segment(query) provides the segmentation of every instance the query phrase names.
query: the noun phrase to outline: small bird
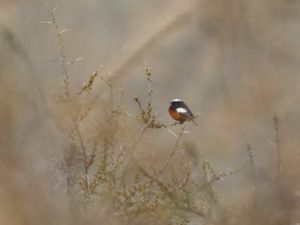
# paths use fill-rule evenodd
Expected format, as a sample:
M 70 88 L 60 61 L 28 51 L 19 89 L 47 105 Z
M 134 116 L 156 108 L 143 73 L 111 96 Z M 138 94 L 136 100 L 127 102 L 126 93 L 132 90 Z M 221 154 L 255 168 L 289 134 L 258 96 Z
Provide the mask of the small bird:
M 184 123 L 186 121 L 192 121 L 195 125 L 199 126 L 198 125 L 194 120 L 195 120 L 195 117 L 189 108 L 182 100 L 178 99 L 173 99 L 171 102 L 168 110 L 171 117 L 175 120 L 180 122 L 180 124 Z

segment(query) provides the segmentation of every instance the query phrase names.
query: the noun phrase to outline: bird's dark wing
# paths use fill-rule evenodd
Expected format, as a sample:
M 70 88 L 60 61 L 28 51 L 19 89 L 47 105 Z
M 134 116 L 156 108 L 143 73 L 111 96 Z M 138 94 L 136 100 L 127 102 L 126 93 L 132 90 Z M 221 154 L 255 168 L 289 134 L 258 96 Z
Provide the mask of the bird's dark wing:
M 188 118 L 193 119 L 195 118 L 192 112 L 187 105 L 183 102 L 182 103 L 182 108 L 186 109 L 187 113 L 185 114 Z

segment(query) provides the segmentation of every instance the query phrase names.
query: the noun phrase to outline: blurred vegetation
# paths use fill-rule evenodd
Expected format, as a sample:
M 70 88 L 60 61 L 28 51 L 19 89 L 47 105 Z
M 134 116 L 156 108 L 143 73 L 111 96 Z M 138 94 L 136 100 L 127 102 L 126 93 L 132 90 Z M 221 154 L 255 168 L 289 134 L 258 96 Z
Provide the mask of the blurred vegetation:
M 7 224 L 158 224 L 183 225 L 254 224 L 273 225 L 287 224 L 296 225 L 300 223 L 299 134 L 298 77 L 298 28 L 300 4 L 295 1 L 258 1 L 244 2 L 236 0 L 169 2 L 149 1 L 146 10 L 135 1 L 114 3 L 101 1 L 105 9 L 119 9 L 113 16 L 124 16 L 124 21 L 107 16 L 110 25 L 119 22 L 128 28 L 139 26 L 135 17 L 125 15 L 121 8 L 132 7 L 139 16 L 154 8 L 163 15 L 156 21 L 149 23 L 150 33 L 142 33 L 140 38 L 134 39 L 136 33 L 120 34 L 107 45 L 99 43 L 107 51 L 123 52 L 113 42 L 117 40 L 133 47 L 109 61 L 109 53 L 102 55 L 106 67 L 95 64 L 81 64 L 82 57 L 73 57 L 82 45 L 89 45 L 87 40 L 72 40 L 69 35 L 85 35 L 74 30 L 69 31 L 62 26 L 70 14 L 61 15 L 59 11 L 64 7 L 77 8 L 68 4 L 57 7 L 52 1 L 38 6 L 20 2 L 20 6 L 45 7 L 40 13 L 45 20 L 37 19 L 43 29 L 51 28 L 40 36 L 34 32 L 36 27 L 24 34 L 21 27 L 5 23 L 0 28 L 0 123 L 0 198 L 0 224 Z M 163 108 L 166 115 L 169 97 L 191 96 L 192 109 L 200 107 L 199 128 L 189 123 L 181 124 L 170 122 L 161 112 Z M 97 47 L 88 54 L 87 61 L 98 61 Z M 144 58 L 150 58 L 152 69 L 147 65 L 142 73 L 138 68 L 142 68 Z M 51 60 L 43 61 L 45 52 L 57 55 Z M 19 10 L 17 1 L 10 4 L 3 2 L 2 7 L 15 7 Z M 98 4 L 91 0 L 84 7 L 97 8 Z M 41 45 L 43 37 L 47 37 L 48 46 Z

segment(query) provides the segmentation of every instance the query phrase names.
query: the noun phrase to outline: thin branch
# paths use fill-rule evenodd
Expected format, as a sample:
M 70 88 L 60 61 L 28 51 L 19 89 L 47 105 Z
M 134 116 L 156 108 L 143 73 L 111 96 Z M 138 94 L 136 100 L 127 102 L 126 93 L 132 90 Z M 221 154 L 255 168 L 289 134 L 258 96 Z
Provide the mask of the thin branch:
M 69 76 L 67 64 L 67 59 L 65 51 L 64 40 L 62 35 L 63 33 L 58 24 L 55 16 L 54 13 L 56 10 L 56 8 L 51 8 L 47 0 L 46 1 L 46 5 L 48 9 L 51 21 L 51 25 L 52 23 L 56 34 L 56 36 L 57 44 L 59 48 L 60 58 L 61 56 L 60 60 L 62 67 L 62 73 L 64 77 L 63 81 L 64 87 L 64 100 L 68 102 L 69 101 L 71 100 L 70 95 L 70 89 Z
M 280 134 L 280 129 L 279 120 L 275 113 L 273 117 L 273 122 L 275 133 L 276 150 L 277 154 L 277 174 L 278 178 L 280 177 L 281 169 L 281 151 Z
M 252 147 L 248 142 L 247 144 L 247 152 L 250 162 L 251 169 L 252 173 L 252 177 L 254 189 L 256 189 L 256 172 L 254 160 L 254 156 L 253 152 Z
M 184 133 L 185 125 L 183 125 L 183 127 L 181 129 L 180 133 L 179 133 L 174 146 L 172 150 L 169 155 L 168 159 L 165 162 L 163 166 L 159 171 L 157 175 L 157 180 L 160 177 L 170 163 L 170 162 L 174 156 L 178 148 L 179 142 L 180 141 L 182 136 Z

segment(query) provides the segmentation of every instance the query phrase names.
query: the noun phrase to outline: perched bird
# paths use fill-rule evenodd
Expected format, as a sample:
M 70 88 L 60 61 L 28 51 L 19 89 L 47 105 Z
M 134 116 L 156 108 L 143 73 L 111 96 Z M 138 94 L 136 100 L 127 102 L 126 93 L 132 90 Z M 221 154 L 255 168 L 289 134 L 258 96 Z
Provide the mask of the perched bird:
M 196 125 L 198 124 L 194 121 L 195 119 L 195 117 L 189 108 L 182 100 L 178 99 L 173 99 L 171 102 L 168 110 L 171 117 L 175 120 L 180 122 L 181 124 L 185 122 L 186 121 L 191 121 Z

